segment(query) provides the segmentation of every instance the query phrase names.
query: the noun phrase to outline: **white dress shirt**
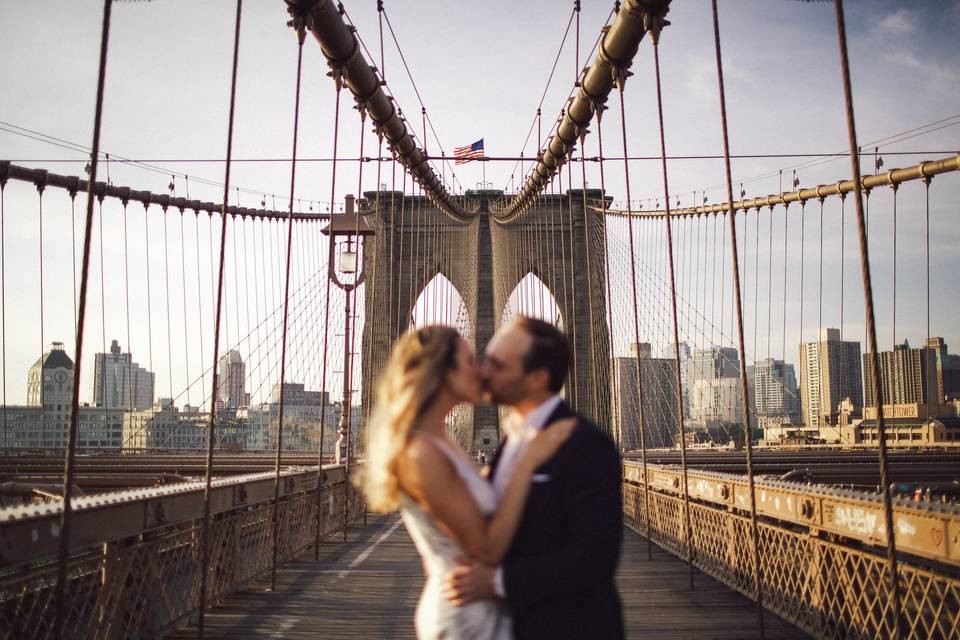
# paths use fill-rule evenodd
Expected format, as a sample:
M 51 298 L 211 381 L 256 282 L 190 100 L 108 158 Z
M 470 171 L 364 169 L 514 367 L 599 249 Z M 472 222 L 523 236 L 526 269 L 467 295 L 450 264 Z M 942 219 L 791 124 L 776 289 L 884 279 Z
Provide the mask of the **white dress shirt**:
M 517 463 L 525 453 L 530 441 L 546 426 L 547 421 L 561 401 L 561 395 L 555 394 L 527 414 L 526 418 L 520 418 L 509 434 L 496 469 L 493 481 L 493 487 L 499 501 L 504 495 Z
M 493 480 L 493 488 L 498 501 L 503 498 L 517 463 L 525 453 L 531 440 L 546 426 L 548 420 L 562 400 L 560 394 L 555 394 L 531 411 L 512 428 L 504 445 L 497 466 Z M 503 581 L 503 567 L 498 567 L 494 580 L 494 592 L 500 597 L 505 597 L 505 589 Z

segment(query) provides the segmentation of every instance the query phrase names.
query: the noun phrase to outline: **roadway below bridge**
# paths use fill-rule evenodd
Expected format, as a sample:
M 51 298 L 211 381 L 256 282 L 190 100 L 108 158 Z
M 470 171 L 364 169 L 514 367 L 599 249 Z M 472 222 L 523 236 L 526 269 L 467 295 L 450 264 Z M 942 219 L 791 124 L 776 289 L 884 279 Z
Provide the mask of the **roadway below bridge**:
M 314 562 L 312 549 L 296 561 L 278 567 L 276 591 L 270 593 L 265 582 L 229 596 L 206 614 L 205 633 L 206 638 L 386 638 L 414 638 L 413 615 L 424 579 L 421 563 L 411 540 L 397 515 L 371 516 L 367 527 L 350 527 L 346 543 L 334 541 L 323 543 L 319 562 Z M 653 546 L 653 559 L 648 561 L 645 539 L 625 527 L 623 551 L 616 576 L 623 602 L 628 637 L 678 639 L 759 639 L 755 604 L 706 575 L 696 574 L 694 591 L 688 589 L 688 567 L 683 561 Z M 806 634 L 769 613 L 766 617 L 767 639 L 808 638 Z M 196 638 L 196 628 L 190 625 L 167 636 L 173 639 Z

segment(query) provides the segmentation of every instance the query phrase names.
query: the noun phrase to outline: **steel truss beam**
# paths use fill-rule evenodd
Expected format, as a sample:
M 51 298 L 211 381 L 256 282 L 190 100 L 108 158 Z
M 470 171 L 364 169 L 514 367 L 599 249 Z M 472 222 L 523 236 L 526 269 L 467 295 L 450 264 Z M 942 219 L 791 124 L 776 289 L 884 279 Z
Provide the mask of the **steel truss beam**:
M 223 212 L 223 204 L 192 200 L 153 193 L 149 191 L 139 191 L 126 187 L 110 185 L 98 181 L 93 184 L 93 194 L 99 199 L 110 197 L 118 199 L 125 203 L 132 201 L 138 202 L 145 206 L 154 205 L 159 206 L 165 210 L 170 207 L 180 210 L 204 211 L 211 214 Z M 80 192 L 88 192 L 89 182 L 78 177 L 54 174 L 42 169 L 32 169 L 12 164 L 8 161 L 0 161 L 0 183 L 9 179 L 33 183 L 39 190 L 50 186 L 64 189 L 73 196 Z M 288 212 L 232 206 L 227 206 L 226 211 L 227 215 L 258 219 L 279 220 L 286 221 L 290 215 Z M 329 218 L 329 214 L 303 214 L 293 213 L 293 220 L 325 220 Z
M 285 0 L 295 21 L 305 20 L 307 26 L 320 45 L 323 54 L 327 59 L 335 82 L 345 84 L 354 96 L 362 115 L 369 114 L 378 135 L 385 139 L 399 161 L 423 188 L 424 192 L 439 209 L 455 219 L 464 220 L 473 217 L 461 208 L 430 166 L 427 154 L 418 147 L 402 113 L 395 105 L 394 99 L 383 90 L 386 84 L 378 75 L 376 67 L 370 65 L 364 56 L 354 28 L 346 24 L 336 4 L 331 0 Z
M 861 188 L 867 192 L 876 187 L 893 186 L 913 180 L 927 180 L 936 175 L 960 170 L 960 154 L 952 157 L 934 161 L 927 161 L 905 168 L 894 169 L 881 174 L 864 176 L 861 179 Z M 736 211 L 743 211 L 812 200 L 817 200 L 836 195 L 843 197 L 854 190 L 855 185 L 853 180 L 845 180 L 830 184 L 804 188 L 795 191 L 735 201 L 732 208 Z M 730 209 L 730 205 L 725 203 L 669 210 L 671 217 L 686 217 L 716 213 L 727 213 Z M 665 215 L 665 210 L 640 211 L 603 209 L 599 207 L 591 207 L 597 212 L 605 211 L 607 215 L 623 217 L 642 217 L 659 218 Z
M 569 103 L 555 133 L 538 153 L 537 162 L 528 180 L 505 208 L 500 220 L 509 220 L 527 210 L 564 163 L 568 161 L 577 142 L 582 141 L 595 114 L 602 110 L 609 94 L 615 86 L 623 84 L 629 74 L 628 70 L 647 31 L 660 28 L 667 23 L 664 18 L 669 9 L 670 0 L 626 0 L 621 6 L 612 25 L 606 29 L 600 43 L 598 52 L 590 66 L 584 69 L 577 84 L 579 90 Z

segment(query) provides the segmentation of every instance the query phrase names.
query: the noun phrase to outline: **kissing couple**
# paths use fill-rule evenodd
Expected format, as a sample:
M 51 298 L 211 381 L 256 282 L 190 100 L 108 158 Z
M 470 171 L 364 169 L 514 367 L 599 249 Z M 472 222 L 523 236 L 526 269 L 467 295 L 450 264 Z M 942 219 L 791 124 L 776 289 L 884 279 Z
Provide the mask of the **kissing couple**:
M 380 382 L 377 402 L 368 427 L 367 460 L 362 482 L 369 509 L 386 512 L 398 509 L 423 561 L 427 580 L 415 613 L 416 633 L 421 640 L 457 639 L 624 638 L 621 603 L 613 580 L 623 535 L 619 456 L 611 440 L 595 425 L 571 409 L 560 396 L 571 356 L 567 337 L 548 322 L 522 316 L 493 335 L 481 365 L 476 362 L 472 348 L 453 327 L 429 326 L 406 334 L 396 342 Z M 445 418 L 458 403 L 478 403 L 484 393 L 513 411 L 505 424 L 506 437 L 485 476 L 470 457 L 444 430 Z

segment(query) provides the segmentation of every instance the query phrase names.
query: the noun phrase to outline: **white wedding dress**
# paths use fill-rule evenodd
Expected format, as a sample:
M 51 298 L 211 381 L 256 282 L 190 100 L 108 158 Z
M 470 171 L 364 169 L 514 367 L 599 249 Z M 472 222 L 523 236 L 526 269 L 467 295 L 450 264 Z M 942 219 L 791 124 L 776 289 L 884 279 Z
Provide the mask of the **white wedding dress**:
M 405 525 L 426 565 L 428 576 L 416 610 L 415 621 L 417 636 L 420 640 L 508 640 L 512 638 L 511 621 L 503 603 L 498 600 L 482 600 L 460 607 L 455 607 L 441 594 L 444 575 L 457 566 L 456 558 L 466 555 L 456 542 L 439 529 L 428 514 L 408 496 L 404 494 L 400 511 Z M 496 497 L 491 486 L 481 475 L 474 465 L 452 450 L 449 444 L 438 438 L 424 433 L 449 458 L 482 512 L 489 517 L 496 510 Z

